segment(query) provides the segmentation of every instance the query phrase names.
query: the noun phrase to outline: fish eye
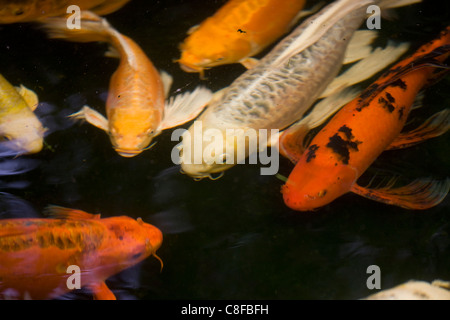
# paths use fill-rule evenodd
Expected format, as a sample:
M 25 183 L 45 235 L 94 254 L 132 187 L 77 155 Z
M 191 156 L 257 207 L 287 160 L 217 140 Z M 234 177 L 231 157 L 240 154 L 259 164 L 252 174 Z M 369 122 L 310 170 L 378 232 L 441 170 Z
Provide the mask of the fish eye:
M 325 190 L 320 190 L 322 191 L 318 192 L 317 196 L 320 197 L 324 197 L 326 195 L 327 191 L 328 190 L 323 189 Z
M 10 141 L 12 140 L 11 136 L 5 134 L 5 135 L 0 136 L 0 142 L 5 141 Z

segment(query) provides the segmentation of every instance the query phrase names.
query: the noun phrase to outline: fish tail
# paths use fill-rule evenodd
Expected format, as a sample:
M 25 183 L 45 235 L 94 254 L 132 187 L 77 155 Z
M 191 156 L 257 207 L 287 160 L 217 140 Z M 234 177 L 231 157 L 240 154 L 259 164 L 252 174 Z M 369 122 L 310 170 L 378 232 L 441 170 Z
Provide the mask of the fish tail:
M 111 43 L 113 40 L 117 31 L 108 23 L 106 19 L 102 18 L 95 14 L 89 11 L 81 11 L 80 28 L 78 29 L 74 28 L 72 30 L 68 25 L 68 17 L 52 17 L 44 19 L 40 21 L 42 27 L 50 38 L 62 39 L 74 42 L 106 42 Z

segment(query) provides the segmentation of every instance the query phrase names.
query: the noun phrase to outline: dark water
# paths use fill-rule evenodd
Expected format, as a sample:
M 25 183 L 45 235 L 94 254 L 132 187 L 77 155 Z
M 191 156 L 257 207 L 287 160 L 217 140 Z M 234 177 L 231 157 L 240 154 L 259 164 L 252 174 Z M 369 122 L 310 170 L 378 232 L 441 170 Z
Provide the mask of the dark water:
M 428 210 L 415 212 L 382 204 L 349 193 L 314 213 L 296 213 L 284 205 L 280 191 L 281 181 L 273 176 L 260 176 L 258 165 L 240 165 L 233 168 L 217 181 L 204 180 L 197 182 L 179 172 L 179 167 L 172 164 L 169 153 L 175 144 L 170 138 L 171 129 L 160 135 L 154 148 L 134 158 L 121 158 L 112 148 L 107 134 L 88 124 L 75 124 L 64 117 L 87 104 L 103 113 L 110 77 L 119 62 L 102 56 L 107 47 L 103 44 L 77 44 L 49 39 L 31 24 L 0 26 L 0 72 L 14 85 L 23 84 L 37 93 L 41 102 L 37 112 L 50 133 L 45 138 L 46 146 L 40 154 L 14 159 L 3 157 L 0 164 L 14 174 L 0 176 L 2 218 L 40 216 L 44 207 L 53 204 L 80 209 L 93 213 L 101 213 L 103 217 L 123 215 L 142 218 L 160 228 L 164 234 L 163 244 L 157 254 L 164 260 L 164 269 L 160 274 L 158 261 L 152 258 L 108 280 L 108 284 L 119 299 L 354 299 L 374 293 L 366 287 L 368 265 L 378 265 L 381 270 L 381 287 L 388 288 L 411 279 L 430 281 L 437 278 L 450 280 L 450 201 L 448 197 L 440 205 Z M 179 57 L 178 45 L 184 38 L 187 30 L 217 10 L 226 1 L 180 0 L 149 1 L 133 0 L 121 10 L 106 17 L 116 29 L 134 39 L 144 50 L 156 66 L 174 76 L 173 94 L 177 89 L 191 90 L 201 83 L 215 91 L 228 85 L 245 70 L 239 65 L 218 67 L 207 72 L 207 80 L 199 80 L 198 75 L 184 73 L 173 60 Z M 386 152 L 379 158 L 367 174 L 401 175 L 407 182 L 419 177 L 446 178 L 450 173 L 449 138 L 448 134 L 408 149 Z M 411 51 L 435 37 L 450 21 L 450 4 L 444 1 L 426 1 L 421 4 L 399 10 L 396 20 L 382 22 L 380 43 L 390 39 L 411 42 Z M 419 123 L 434 113 L 450 105 L 449 76 L 425 92 L 424 107 L 411 113 L 411 121 Z M 294 166 L 282 158 L 279 172 L 286 177 Z M 67 298 L 88 298 L 80 292 Z

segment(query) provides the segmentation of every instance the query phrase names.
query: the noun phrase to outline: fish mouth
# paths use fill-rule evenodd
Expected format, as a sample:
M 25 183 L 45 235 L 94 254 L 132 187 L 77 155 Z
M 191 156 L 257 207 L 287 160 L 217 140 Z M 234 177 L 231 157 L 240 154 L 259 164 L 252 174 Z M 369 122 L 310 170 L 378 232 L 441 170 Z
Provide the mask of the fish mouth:
M 202 68 L 200 67 L 192 66 L 192 65 L 190 66 L 180 63 L 180 67 L 183 71 L 191 73 L 197 73 L 202 71 Z
M 120 156 L 130 158 L 136 156 L 142 152 L 142 150 L 127 150 L 115 148 L 115 150 Z

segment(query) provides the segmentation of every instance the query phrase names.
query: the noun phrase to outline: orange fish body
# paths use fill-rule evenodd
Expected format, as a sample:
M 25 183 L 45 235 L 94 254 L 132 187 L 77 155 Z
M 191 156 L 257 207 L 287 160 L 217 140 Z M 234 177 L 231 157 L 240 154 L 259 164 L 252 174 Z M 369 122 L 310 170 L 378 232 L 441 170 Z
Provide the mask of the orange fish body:
M 69 41 L 80 42 L 107 42 L 110 46 L 109 56 L 119 57 L 120 61 L 118 68 L 111 77 L 106 107 L 107 118 L 98 112 L 86 106 L 76 113 L 71 115 L 73 118 L 85 120 L 108 133 L 114 149 L 123 157 L 133 157 L 148 149 L 153 138 L 160 134 L 162 130 L 179 125 L 196 117 L 211 98 L 212 94 L 210 90 L 199 87 L 191 93 L 185 93 L 166 102 L 172 79 L 168 74 L 163 72 L 159 73 L 145 53 L 133 40 L 117 31 L 104 19 L 89 11 L 81 11 L 81 29 L 68 29 L 66 25 L 66 18 L 61 17 L 44 19 L 42 23 L 51 38 L 61 38 Z
M 106 112 L 108 120 L 108 129 L 114 149 L 123 156 L 133 156 L 140 152 L 149 145 L 152 138 L 158 130 L 158 127 L 162 120 L 165 104 L 165 95 L 163 83 L 159 73 L 152 63 L 138 45 L 132 40 L 124 35 L 120 35 L 120 40 L 127 44 L 125 46 L 115 45 L 123 52 L 120 52 L 121 60 L 118 68 L 112 76 L 110 82 L 109 92 L 106 104 Z
M 119 9 L 130 0 L 38 0 L 27 0 L 23 1 L 9 0 L 0 0 L 0 24 L 4 24 L 36 21 L 43 18 L 51 16 L 59 16 L 67 13 L 67 8 L 71 5 L 77 5 L 82 10 L 91 10 L 100 15 L 105 15 L 113 12 Z
M 192 31 L 180 46 L 181 52 L 181 57 L 178 61 L 182 69 L 188 72 L 201 72 L 205 69 L 220 65 L 240 62 L 244 64 L 249 61 L 248 58 L 257 54 L 289 30 L 290 26 L 294 23 L 299 12 L 304 6 L 306 0 L 287 0 L 283 1 L 271 0 L 230 0 L 212 16 L 208 18 Z
M 391 146 L 418 142 L 432 136 L 424 135 L 413 141 L 412 137 L 401 137 L 400 133 L 404 126 L 409 112 L 417 94 L 433 77 L 433 73 L 437 70 L 436 66 L 443 62 L 450 54 L 450 27 L 443 32 L 439 38 L 423 46 L 410 57 L 398 63 L 368 88 L 358 97 L 343 107 L 313 139 L 302 155 L 297 157 L 298 161 L 282 190 L 285 204 L 294 210 L 303 211 L 313 210 L 329 203 L 345 193 L 351 191 L 375 200 L 413 209 L 425 209 L 439 203 L 448 191 L 448 184 L 444 187 L 447 191 L 431 189 L 431 184 L 415 183 L 405 187 L 391 190 L 385 189 L 381 190 L 364 188 L 357 185 L 356 181 L 382 152 Z M 288 147 L 286 153 L 290 154 L 289 147 L 290 141 L 296 141 L 295 135 L 287 131 L 281 139 L 282 147 Z M 419 190 L 421 185 L 428 194 L 419 200 Z M 293 151 L 290 158 L 296 158 Z
M 142 261 L 149 256 L 154 254 L 162 242 L 162 234 L 159 229 L 139 219 L 135 220 L 125 216 L 100 219 L 99 215 L 92 215 L 79 210 L 68 209 L 59 207 L 50 207 L 51 212 L 58 216 L 54 219 L 12 219 L 0 220 L 0 298 L 7 299 L 52 299 L 70 291 L 68 284 L 68 279 L 72 274 L 68 266 L 79 266 L 81 287 L 87 287 L 92 291 L 96 299 L 115 299 L 114 295 L 107 287 L 104 281 L 113 275 Z

